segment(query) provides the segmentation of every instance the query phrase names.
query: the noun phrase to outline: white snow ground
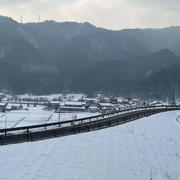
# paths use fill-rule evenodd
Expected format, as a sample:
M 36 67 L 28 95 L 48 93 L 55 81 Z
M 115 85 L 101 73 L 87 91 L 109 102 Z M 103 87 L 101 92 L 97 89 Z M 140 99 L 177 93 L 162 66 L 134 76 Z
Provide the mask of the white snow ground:
M 0 147 L 0 162 L 1 166 L 0 171 L 0 179 L 5 180 L 88 180 L 179 180 L 180 174 L 180 126 L 176 119 L 179 114 L 179 111 L 161 113 L 119 126 L 92 132 L 41 141 L 3 146 Z
M 9 128 L 16 124 L 19 120 L 20 122 L 15 127 L 23 126 L 32 125 L 43 123 L 59 122 L 59 115 L 58 113 L 54 113 L 54 110 L 50 111 L 47 111 L 43 110 L 44 106 L 39 106 L 33 107 L 32 104 L 29 108 L 28 106 L 28 110 L 16 110 L 4 113 L 0 112 L 0 128 L 5 128 L 5 123 L 7 119 L 7 122 L 6 127 Z M 81 112 L 77 112 L 79 113 L 62 113 L 60 115 L 60 121 L 71 120 L 73 120 L 72 119 L 74 115 L 75 114 L 77 115 L 77 118 L 81 118 L 99 115 L 99 113 Z M 21 120 L 22 118 L 22 122 Z

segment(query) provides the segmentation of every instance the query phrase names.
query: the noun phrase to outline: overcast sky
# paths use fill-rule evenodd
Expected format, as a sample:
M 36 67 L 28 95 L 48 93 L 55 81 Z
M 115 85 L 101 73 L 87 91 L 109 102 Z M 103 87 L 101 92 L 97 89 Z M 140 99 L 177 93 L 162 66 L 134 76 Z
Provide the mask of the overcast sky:
M 48 20 L 65 21 L 70 21 L 83 22 L 87 21 L 99 27 L 102 27 L 110 29 L 137 28 L 157 28 L 171 26 L 180 25 L 180 4 L 179 0 L 0 0 L 0 15 L 9 16 L 18 21 L 20 21 L 20 17 L 22 16 L 23 22 L 38 22 L 38 16 L 40 13 L 40 21 Z

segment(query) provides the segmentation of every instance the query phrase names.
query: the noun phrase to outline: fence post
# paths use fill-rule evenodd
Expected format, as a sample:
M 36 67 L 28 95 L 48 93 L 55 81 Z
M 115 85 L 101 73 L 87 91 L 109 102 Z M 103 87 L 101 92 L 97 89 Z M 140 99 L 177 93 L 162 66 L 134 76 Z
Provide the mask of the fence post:
M 80 130 L 81 126 L 80 122 L 79 124 L 79 134 L 81 131 Z
M 54 137 L 57 137 L 57 134 L 55 130 L 54 133 Z
M 99 129 L 101 129 L 101 122 L 99 122 Z
M 3 145 L 3 138 L 1 136 L 1 145 Z
M 111 120 L 109 118 L 109 127 L 111 127 Z

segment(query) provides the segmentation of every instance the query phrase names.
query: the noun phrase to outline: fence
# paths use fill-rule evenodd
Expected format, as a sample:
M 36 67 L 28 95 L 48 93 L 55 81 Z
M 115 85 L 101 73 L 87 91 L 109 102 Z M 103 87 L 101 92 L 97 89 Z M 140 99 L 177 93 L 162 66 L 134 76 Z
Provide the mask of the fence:
M 108 113 L 91 117 L 65 121 L 61 122 L 49 123 L 29 126 L 19 127 L 14 128 L 0 129 L 0 145 L 10 144 L 24 142 L 34 141 L 51 138 L 56 137 L 64 136 L 79 133 L 86 132 L 100 129 L 109 127 L 126 123 L 143 117 L 162 112 L 176 110 L 180 110 L 180 106 L 148 106 L 144 107 L 139 107 L 128 109 L 127 109 L 120 111 L 115 111 Z

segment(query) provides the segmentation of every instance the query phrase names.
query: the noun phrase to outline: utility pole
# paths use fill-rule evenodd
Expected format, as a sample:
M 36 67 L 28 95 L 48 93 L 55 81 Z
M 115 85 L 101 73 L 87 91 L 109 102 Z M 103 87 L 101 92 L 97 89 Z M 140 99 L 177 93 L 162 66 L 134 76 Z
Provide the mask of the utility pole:
M 7 131 L 6 133 L 7 121 L 7 116 L 5 114 L 5 137 L 6 135 Z
M 60 123 L 60 110 L 59 108 L 58 120 Z
M 38 16 L 38 23 L 40 23 L 40 13 Z
M 20 24 L 22 24 L 23 20 L 22 16 L 20 16 Z
M 172 84 L 172 105 L 175 105 L 176 104 L 175 97 L 175 91 L 176 87 L 175 83 L 175 79 L 174 77 Z
M 60 103 L 59 105 L 59 111 L 58 116 L 58 120 L 60 123 Z M 59 124 L 59 125 L 60 125 L 61 124 Z

